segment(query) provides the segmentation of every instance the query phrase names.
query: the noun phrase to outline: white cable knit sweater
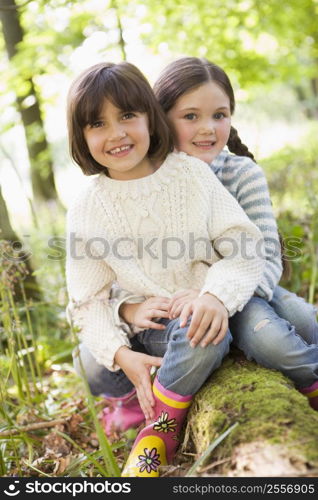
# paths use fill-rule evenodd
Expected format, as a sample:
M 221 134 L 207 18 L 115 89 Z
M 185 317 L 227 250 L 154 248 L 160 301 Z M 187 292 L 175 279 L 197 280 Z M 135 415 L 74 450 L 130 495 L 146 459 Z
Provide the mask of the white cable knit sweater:
M 226 307 L 230 316 L 242 309 L 252 295 L 261 278 L 265 263 L 262 257 L 263 241 L 260 231 L 248 218 L 238 204 L 217 179 L 206 164 L 183 153 L 171 153 L 158 170 L 144 178 L 126 181 L 118 181 L 101 174 L 94 177 L 69 209 L 67 232 L 68 236 L 66 272 L 69 297 L 68 316 L 79 329 L 81 339 L 99 363 L 111 370 L 120 368 L 113 362 L 116 351 L 123 345 L 131 346 L 125 330 L 116 323 L 112 308 L 108 302 L 111 285 L 116 280 L 121 288 L 130 291 L 132 295 L 148 297 L 157 295 L 169 297 L 182 288 L 201 288 L 201 294 L 208 292 L 216 296 Z

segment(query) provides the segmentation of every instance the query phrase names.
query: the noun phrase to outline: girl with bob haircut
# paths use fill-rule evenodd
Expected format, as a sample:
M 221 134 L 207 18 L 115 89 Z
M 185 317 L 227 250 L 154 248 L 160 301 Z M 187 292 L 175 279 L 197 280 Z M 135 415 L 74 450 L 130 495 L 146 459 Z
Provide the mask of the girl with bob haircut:
M 69 134 L 69 144 L 71 156 L 80 167 L 85 175 L 97 174 L 101 172 L 108 176 L 107 170 L 94 159 L 89 150 L 83 132 L 85 124 L 92 122 L 99 114 L 104 99 L 109 99 L 117 108 L 129 111 L 138 110 L 147 114 L 149 122 L 150 140 L 150 145 L 148 153 L 149 157 L 159 161 L 164 160 L 168 153 L 172 151 L 173 145 L 170 132 L 164 115 L 158 103 L 154 98 L 152 90 L 145 79 L 140 79 L 140 71 L 131 64 L 124 62 L 120 64 L 108 63 L 98 64 L 84 71 L 81 76 L 81 82 L 74 82 L 69 91 L 67 114 L 67 122 Z
M 165 117 L 145 77 L 131 64 L 124 62 L 119 64 L 101 63 L 86 70 L 76 78 L 69 91 L 67 107 L 70 147 L 72 157 L 86 175 L 93 176 L 69 208 L 67 219 L 67 254 L 66 273 L 69 298 L 68 317 L 79 330 L 81 341 L 98 366 L 108 373 L 103 392 L 108 399 L 127 405 L 137 397 L 148 424 L 139 432 L 123 472 L 124 476 L 159 476 L 158 467 L 172 461 L 177 445 L 177 437 L 194 395 L 228 352 L 231 336 L 228 327 L 228 318 L 244 307 L 252 295 L 263 273 L 264 260 L 260 253 L 263 241 L 260 232 L 210 170 L 207 164 L 184 153 L 170 153 L 172 145 Z M 145 310 L 158 320 L 148 320 L 140 332 L 133 335 L 127 323 L 118 321 L 108 297 L 115 281 L 135 299 L 141 296 L 147 300 L 135 305 L 142 317 Z M 167 309 L 174 294 L 191 286 L 201 291 L 179 318 L 170 318 Z M 159 367 L 152 385 L 149 371 L 152 366 Z

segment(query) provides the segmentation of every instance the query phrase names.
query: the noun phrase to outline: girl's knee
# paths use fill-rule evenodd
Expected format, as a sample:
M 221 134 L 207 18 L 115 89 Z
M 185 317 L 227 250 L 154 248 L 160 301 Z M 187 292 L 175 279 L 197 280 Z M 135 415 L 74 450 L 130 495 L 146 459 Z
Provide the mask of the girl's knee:
M 216 351 L 220 350 L 222 351 L 227 349 L 228 352 L 229 348 L 229 344 L 230 344 L 232 340 L 232 336 L 229 329 L 227 331 L 222 341 L 215 345 L 211 343 L 203 349 L 203 351 L 208 348 L 209 348 Z M 188 324 L 183 328 L 179 328 L 174 332 L 173 333 L 171 340 L 176 343 L 180 342 L 180 343 L 184 344 L 185 342 L 189 344 L 190 347 L 190 341 L 188 337 L 187 336 L 188 328 Z
M 263 299 L 257 297 L 253 297 L 245 306 L 242 311 L 238 312 L 232 317 L 229 320 L 229 324 L 230 330 L 234 333 L 234 337 L 241 334 L 240 332 L 244 331 L 243 335 L 247 332 L 252 331 L 256 328 L 264 327 L 271 319 L 275 319 L 276 315 L 274 311 L 268 303 Z
M 293 323 L 295 327 L 297 332 L 308 344 L 317 343 L 318 341 L 318 332 L 317 313 L 317 309 L 311 304 L 304 302 L 301 308 L 298 309 L 298 312 L 295 316 Z
M 200 345 L 193 348 L 197 355 L 198 360 L 197 360 L 199 364 L 205 364 L 209 366 L 215 363 L 219 365 L 224 357 L 228 354 L 230 349 L 230 345 L 232 338 L 230 331 L 228 330 L 225 336 L 221 342 L 216 345 L 212 343 L 208 344 L 206 347 L 202 348 Z
M 250 344 L 256 343 L 272 345 L 278 343 L 285 343 L 290 335 L 295 333 L 294 327 L 287 321 L 279 317 L 275 314 L 266 314 L 266 310 L 261 313 L 250 318 L 250 320 L 245 322 L 241 322 L 238 324 L 230 324 L 230 327 L 234 336 L 235 342 L 239 341 Z
M 263 364 L 266 360 L 274 367 L 279 366 L 283 363 L 287 353 L 291 350 L 295 334 L 295 328 L 286 321 L 272 320 L 267 318 L 263 318 L 256 323 L 251 330 L 245 332 L 245 336 L 240 336 L 236 339 L 236 343 L 239 348 L 243 350 L 247 357 Z
M 279 301 L 275 295 L 275 300 L 273 305 L 278 315 L 285 319 L 295 327 L 296 331 L 308 344 L 317 343 L 318 339 L 317 309 L 311 304 L 306 302 L 303 298 L 298 296 L 295 294 L 283 289 L 281 289 L 279 296 Z

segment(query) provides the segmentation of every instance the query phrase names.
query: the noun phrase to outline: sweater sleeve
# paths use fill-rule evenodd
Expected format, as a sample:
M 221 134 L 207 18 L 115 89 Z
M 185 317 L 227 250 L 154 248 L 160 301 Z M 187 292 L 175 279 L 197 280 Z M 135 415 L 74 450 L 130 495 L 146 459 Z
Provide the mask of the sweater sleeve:
M 209 268 L 204 285 L 200 292 L 200 295 L 208 292 L 216 296 L 225 306 L 231 317 L 236 311 L 241 311 L 253 294 L 261 279 L 265 263 L 264 257 L 263 238 L 259 229 L 252 223 L 234 198 L 209 169 L 208 173 L 210 178 L 207 184 L 205 175 L 205 184 L 210 193 L 211 215 L 209 222 L 209 234 L 214 248 L 221 258 Z
M 98 248 L 94 247 L 91 241 L 88 246 L 88 237 L 85 233 L 84 225 L 85 217 L 85 212 L 74 209 L 69 209 L 67 221 L 67 247 L 66 276 L 69 299 L 67 310 L 67 316 L 70 323 L 78 329 L 79 338 L 86 346 L 97 361 L 111 371 L 115 371 L 120 368 L 114 361 L 115 352 L 123 345 L 130 347 L 130 343 L 126 333 L 115 321 L 112 308 L 109 301 L 110 288 L 116 277 L 113 271 L 98 253 Z
M 140 328 L 132 324 L 126 323 L 119 313 L 119 310 L 122 304 L 126 303 L 131 304 L 141 303 L 145 301 L 147 297 L 141 296 L 137 296 L 133 294 L 127 290 L 122 289 L 117 285 L 113 285 L 111 289 L 110 296 L 110 303 L 113 310 L 114 318 L 116 325 L 121 327 L 131 335 L 131 336 L 135 334 L 145 330 L 145 328 Z
M 271 200 L 266 179 L 262 169 L 253 162 L 248 159 L 249 164 L 244 169 L 240 176 L 237 186 L 237 200 L 249 218 L 261 231 L 264 239 L 265 257 L 266 261 L 263 275 L 255 293 L 267 300 L 271 300 L 274 290 L 280 279 L 282 272 L 281 250 L 276 221 L 273 213 Z

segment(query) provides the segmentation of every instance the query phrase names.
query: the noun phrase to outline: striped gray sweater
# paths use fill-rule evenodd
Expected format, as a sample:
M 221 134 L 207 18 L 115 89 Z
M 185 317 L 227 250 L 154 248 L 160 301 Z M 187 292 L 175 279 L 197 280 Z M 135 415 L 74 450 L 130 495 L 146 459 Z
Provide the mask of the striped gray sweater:
M 255 293 L 261 297 L 269 301 L 272 297 L 274 289 L 278 283 L 282 274 L 281 251 L 276 221 L 273 212 L 267 182 L 262 169 L 248 157 L 243 157 L 231 154 L 224 149 L 213 162 L 210 166 L 215 174 L 224 186 L 238 202 L 252 222 L 261 230 L 265 242 L 266 256 L 266 264 L 262 279 L 257 288 Z

